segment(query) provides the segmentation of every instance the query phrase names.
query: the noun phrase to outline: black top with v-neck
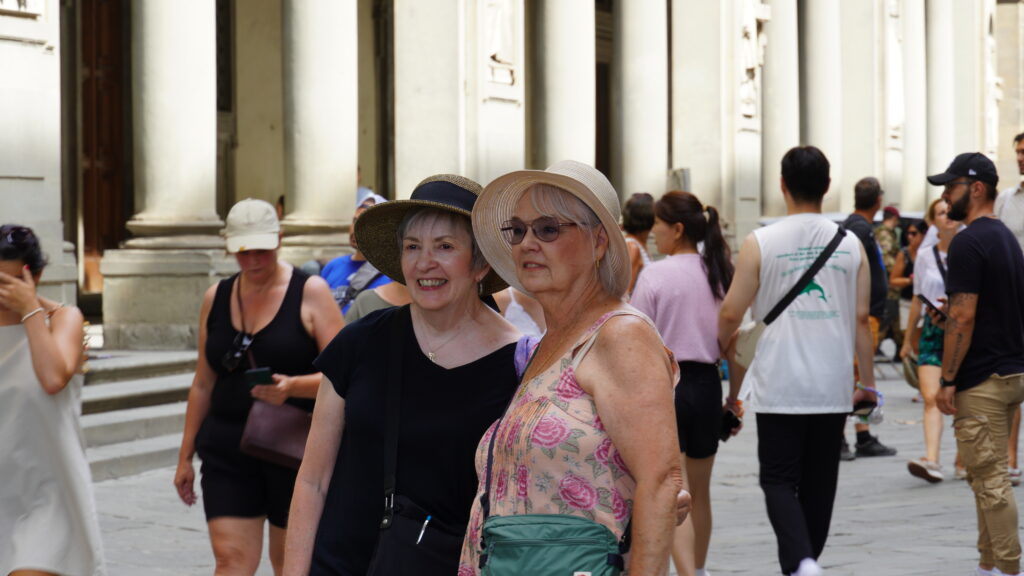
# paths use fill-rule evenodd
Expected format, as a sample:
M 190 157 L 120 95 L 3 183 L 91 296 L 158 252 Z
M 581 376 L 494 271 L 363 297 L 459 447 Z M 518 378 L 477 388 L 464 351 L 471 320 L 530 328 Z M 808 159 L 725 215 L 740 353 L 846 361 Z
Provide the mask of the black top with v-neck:
M 446 370 L 430 361 L 419 348 L 410 318 L 402 327 L 403 336 L 399 439 L 396 472 L 396 492 L 410 499 L 446 526 L 465 526 L 478 485 L 474 464 L 477 445 L 484 432 L 501 414 L 518 384 L 514 362 L 515 342 L 467 364 Z M 337 393 L 345 399 L 344 429 L 316 540 L 311 575 L 365 575 L 376 544 L 383 508 L 387 367 L 392 360 L 389 350 L 391 319 L 398 307 L 374 312 L 343 329 L 314 363 L 330 379 Z
M 313 365 L 319 351 L 315 339 L 308 334 L 301 320 L 301 308 L 304 286 L 310 275 L 298 269 L 293 269 L 282 303 L 270 323 L 256 333 L 250 348 L 256 367 L 269 367 L 273 373 L 293 376 L 311 374 L 318 371 Z M 253 401 L 243 373 L 250 368 L 249 357 L 245 356 L 234 371 L 227 371 L 222 364 L 222 359 L 233 346 L 233 342 L 240 332 L 232 325 L 230 301 L 232 297 L 232 287 L 239 275 L 235 275 L 219 282 L 207 322 L 207 336 L 205 348 L 207 362 L 217 375 L 211 398 L 210 414 L 224 420 L 244 423 Z M 314 400 L 291 398 L 287 402 L 312 412 Z

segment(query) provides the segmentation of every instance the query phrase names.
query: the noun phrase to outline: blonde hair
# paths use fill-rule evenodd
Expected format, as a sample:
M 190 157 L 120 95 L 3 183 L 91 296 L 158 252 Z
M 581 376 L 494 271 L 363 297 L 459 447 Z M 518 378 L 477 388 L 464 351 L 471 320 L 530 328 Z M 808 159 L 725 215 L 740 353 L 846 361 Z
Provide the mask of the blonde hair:
M 529 196 L 532 207 L 540 214 L 547 216 L 552 216 L 574 223 L 582 230 L 587 230 L 593 241 L 595 229 L 605 229 L 596 213 L 581 200 L 571 193 L 556 186 L 540 183 L 532 186 L 523 193 Z M 617 294 L 615 290 L 616 281 L 608 258 L 602 258 L 597 267 L 597 277 L 604 292 L 615 297 L 621 297 L 625 294 Z M 592 259 L 596 261 L 596 252 L 592 247 Z M 613 232 L 605 230 L 606 235 Z

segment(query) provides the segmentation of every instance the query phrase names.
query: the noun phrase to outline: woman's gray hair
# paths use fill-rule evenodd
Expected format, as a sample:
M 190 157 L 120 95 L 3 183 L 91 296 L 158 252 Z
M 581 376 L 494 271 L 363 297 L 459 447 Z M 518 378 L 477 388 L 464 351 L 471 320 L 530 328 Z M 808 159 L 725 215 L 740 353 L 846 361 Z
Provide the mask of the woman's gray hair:
M 400 247 L 407 231 L 413 227 L 427 221 L 439 221 L 447 224 L 458 230 L 464 231 L 470 239 L 472 252 L 471 269 L 476 272 L 488 265 L 484 256 L 479 248 L 474 235 L 470 218 L 464 215 L 447 210 L 425 207 L 415 207 L 408 210 L 397 229 L 397 241 Z
M 562 220 L 572 222 L 582 230 L 589 232 L 591 239 L 596 238 L 595 230 L 604 228 L 595 212 L 582 201 L 569 192 L 561 188 L 547 184 L 534 184 L 524 194 L 529 195 L 531 204 L 536 212 L 545 216 L 553 216 Z M 615 294 L 615 288 L 616 283 L 613 272 L 607 258 L 602 258 L 597 269 L 597 275 L 603 291 L 607 294 L 620 298 L 623 294 Z M 592 251 L 592 259 L 596 261 L 596 251 Z M 605 230 L 606 234 L 619 232 Z

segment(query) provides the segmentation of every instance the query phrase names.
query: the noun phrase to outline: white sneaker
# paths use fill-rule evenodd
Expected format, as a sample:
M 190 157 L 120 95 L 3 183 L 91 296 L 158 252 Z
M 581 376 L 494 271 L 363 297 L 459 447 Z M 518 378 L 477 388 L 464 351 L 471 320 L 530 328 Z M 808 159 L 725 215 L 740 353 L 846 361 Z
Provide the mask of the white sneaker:
M 925 480 L 932 484 L 944 481 L 944 475 L 941 466 L 937 463 L 921 458 L 921 459 L 909 461 L 907 465 L 909 473 L 914 476 Z
M 824 573 L 822 569 L 814 559 L 810 558 L 804 558 L 801 562 L 796 572 L 792 573 L 792 576 L 822 576 Z

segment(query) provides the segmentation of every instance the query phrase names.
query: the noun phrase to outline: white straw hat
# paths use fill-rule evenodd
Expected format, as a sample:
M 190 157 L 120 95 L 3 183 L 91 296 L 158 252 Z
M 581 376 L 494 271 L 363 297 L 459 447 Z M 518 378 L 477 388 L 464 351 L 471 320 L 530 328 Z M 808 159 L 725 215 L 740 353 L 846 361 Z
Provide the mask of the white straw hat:
M 580 200 L 595 213 L 605 229 L 610 244 L 600 266 L 611 266 L 613 280 L 612 292 L 615 297 L 625 296 L 631 277 L 631 271 L 627 248 L 623 236 L 619 231 L 620 203 L 618 195 L 608 179 L 594 167 L 572 160 L 556 162 L 546 170 L 521 170 L 501 176 L 486 186 L 473 208 L 472 218 L 475 237 L 485 257 L 499 276 L 512 286 L 527 294 L 532 294 L 522 286 L 517 276 L 510 245 L 500 230 L 501 225 L 510 219 L 521 196 L 533 186 L 539 184 L 551 185 L 567 192 Z
M 231 209 L 226 219 L 226 225 L 221 234 L 226 238 L 227 251 L 231 253 L 243 252 L 249 250 L 272 250 L 278 248 L 279 242 L 280 224 L 277 217 L 276 210 L 270 203 L 262 200 L 247 198 L 235 204 Z

